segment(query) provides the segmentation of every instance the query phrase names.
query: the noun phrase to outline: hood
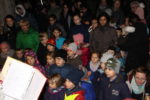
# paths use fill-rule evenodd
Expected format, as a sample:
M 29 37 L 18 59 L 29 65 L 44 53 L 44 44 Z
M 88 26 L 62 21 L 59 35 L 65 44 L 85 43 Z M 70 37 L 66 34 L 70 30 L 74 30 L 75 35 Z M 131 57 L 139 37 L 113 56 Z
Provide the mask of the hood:
M 24 17 L 26 13 L 26 11 L 24 7 L 22 6 L 24 5 L 19 4 L 17 6 L 16 4 L 15 10 L 16 14 L 21 16 Z M 19 13 L 17 10 L 17 8 L 19 8 L 23 10 L 23 14 L 21 15 Z

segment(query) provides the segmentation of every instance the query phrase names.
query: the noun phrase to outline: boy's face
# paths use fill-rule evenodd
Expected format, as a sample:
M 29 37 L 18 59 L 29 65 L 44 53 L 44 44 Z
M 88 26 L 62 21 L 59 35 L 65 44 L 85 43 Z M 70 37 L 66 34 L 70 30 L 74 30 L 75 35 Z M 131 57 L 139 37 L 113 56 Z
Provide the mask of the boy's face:
M 23 56 L 23 51 L 21 50 L 17 51 L 16 52 L 16 56 L 21 59 Z
M 105 26 L 107 24 L 107 20 L 105 16 L 102 16 L 99 20 L 99 22 L 101 26 Z
M 55 47 L 51 45 L 47 45 L 47 49 L 50 53 L 51 52 L 55 51 Z
M 95 54 L 92 54 L 91 60 L 93 63 L 97 63 L 99 60 L 99 59 L 98 55 L 94 53 Z
M 54 57 L 53 59 L 51 56 L 46 56 L 47 62 L 47 64 L 51 65 L 55 63 Z
M 67 78 L 65 82 L 65 86 L 67 89 L 71 89 L 75 87 L 75 85 L 68 79 Z
M 35 64 L 35 60 L 34 57 L 28 56 L 26 58 L 27 65 L 28 64 L 33 66 Z
M 61 67 L 61 65 L 62 67 L 65 63 L 64 59 L 60 57 L 56 57 L 55 60 L 56 65 Z
M 109 78 L 112 78 L 117 74 L 114 72 L 115 71 L 109 68 L 106 68 L 105 71 L 106 76 Z
M 50 81 L 49 79 L 48 84 L 51 89 L 53 89 L 57 88 L 56 83 L 51 80 Z
M 55 37 L 56 38 L 58 38 L 61 34 L 61 32 L 57 30 L 55 30 L 54 29 L 53 34 Z
M 6 22 L 9 27 L 12 27 L 14 23 L 14 20 L 10 18 L 6 18 Z
M 80 24 L 81 20 L 79 16 L 75 16 L 73 17 L 73 21 L 76 25 Z
M 71 57 L 75 55 L 74 51 L 70 50 L 67 50 L 67 54 L 70 58 Z
M 93 21 L 92 19 L 92 27 L 95 28 L 98 26 L 98 22 L 95 18 Z

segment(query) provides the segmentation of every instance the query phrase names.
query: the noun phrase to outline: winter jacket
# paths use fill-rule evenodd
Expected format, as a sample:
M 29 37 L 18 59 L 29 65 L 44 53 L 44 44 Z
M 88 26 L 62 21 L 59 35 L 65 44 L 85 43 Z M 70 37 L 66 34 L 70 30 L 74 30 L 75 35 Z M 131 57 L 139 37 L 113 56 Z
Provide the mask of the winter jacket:
M 122 100 L 127 98 L 131 98 L 131 95 L 127 85 L 126 84 L 120 76 L 118 76 L 112 81 L 110 81 L 109 78 L 105 77 L 102 79 L 101 88 L 100 86 L 100 91 L 99 100 Z
M 22 31 L 22 30 L 17 33 L 16 46 L 18 48 L 20 48 L 24 50 L 27 48 L 31 48 L 35 53 L 37 51 L 39 44 L 39 33 L 34 30 L 35 29 L 30 28 L 28 32 L 26 32 Z
M 56 41 L 56 45 L 57 49 L 61 49 L 63 44 L 65 40 L 65 38 L 61 37 L 59 37 L 59 38 L 54 41 Z
M 70 64 L 65 64 L 62 66 L 61 67 L 56 65 L 55 63 L 54 65 L 53 65 L 49 68 L 48 75 L 49 76 L 50 76 L 57 73 L 60 74 L 63 78 L 67 78 L 66 77 L 69 73 L 70 72 L 74 70 L 74 66 L 73 68 Z
M 90 52 L 89 48 L 82 48 L 78 49 L 81 50 L 82 54 L 81 56 L 82 64 L 83 66 L 87 66 L 90 58 Z
M 66 91 L 65 95 L 65 99 L 63 100 L 85 100 L 85 96 L 84 95 L 85 93 L 83 89 L 79 87 L 74 87 L 76 88 Z
M 81 83 L 81 87 L 86 91 L 85 94 L 85 100 L 96 100 L 96 97 L 93 85 L 91 84 L 93 83 L 87 83 L 89 82 L 82 81 Z
M 113 28 L 106 25 L 107 26 L 102 26 L 104 27 L 100 26 L 96 28 L 96 29 L 92 31 L 90 38 L 90 48 L 91 52 L 94 52 L 95 51 L 103 53 L 104 52 L 111 46 L 116 46 L 117 42 L 117 35 L 115 29 L 113 29 Z
M 45 95 L 44 94 L 45 99 L 43 100 L 64 100 L 64 97 L 65 89 L 60 87 L 60 88 L 55 89 L 51 90 L 52 89 L 47 88 Z

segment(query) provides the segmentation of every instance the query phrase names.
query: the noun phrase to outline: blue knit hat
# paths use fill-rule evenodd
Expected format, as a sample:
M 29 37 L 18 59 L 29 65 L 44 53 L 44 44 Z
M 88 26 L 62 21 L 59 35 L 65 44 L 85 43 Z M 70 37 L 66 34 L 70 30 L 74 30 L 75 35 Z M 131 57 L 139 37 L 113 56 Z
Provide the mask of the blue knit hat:
M 80 81 L 84 74 L 81 70 L 75 69 L 69 73 L 66 78 L 67 79 L 68 79 L 73 83 L 76 85 L 78 85 Z

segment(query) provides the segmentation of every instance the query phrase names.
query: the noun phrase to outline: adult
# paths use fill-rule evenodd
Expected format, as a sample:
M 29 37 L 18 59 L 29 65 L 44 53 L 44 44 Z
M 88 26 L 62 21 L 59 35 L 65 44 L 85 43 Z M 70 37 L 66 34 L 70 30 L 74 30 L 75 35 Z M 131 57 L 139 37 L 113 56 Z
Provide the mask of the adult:
M 17 33 L 16 46 L 18 48 L 20 48 L 24 50 L 28 48 L 31 48 L 35 53 L 37 51 L 39 44 L 39 33 L 32 28 L 30 26 L 29 21 L 25 20 L 21 20 L 19 23 L 19 24 L 21 28 L 21 30 Z
M 95 51 L 103 53 L 104 52 L 111 46 L 116 46 L 117 42 L 117 34 L 115 30 L 114 28 L 113 30 L 113 28 L 109 26 L 109 18 L 107 14 L 105 13 L 104 13 L 100 15 L 99 20 L 99 25 L 100 23 L 99 27 L 98 27 L 94 30 L 92 31 L 90 35 L 91 35 L 90 38 L 90 46 L 91 52 L 94 52 Z
M 131 72 L 128 76 L 128 78 L 127 83 L 129 88 L 132 95 L 132 99 L 133 98 L 137 100 L 149 100 L 150 98 L 150 82 L 148 74 L 148 70 L 144 67 L 139 67 L 137 68 Z

